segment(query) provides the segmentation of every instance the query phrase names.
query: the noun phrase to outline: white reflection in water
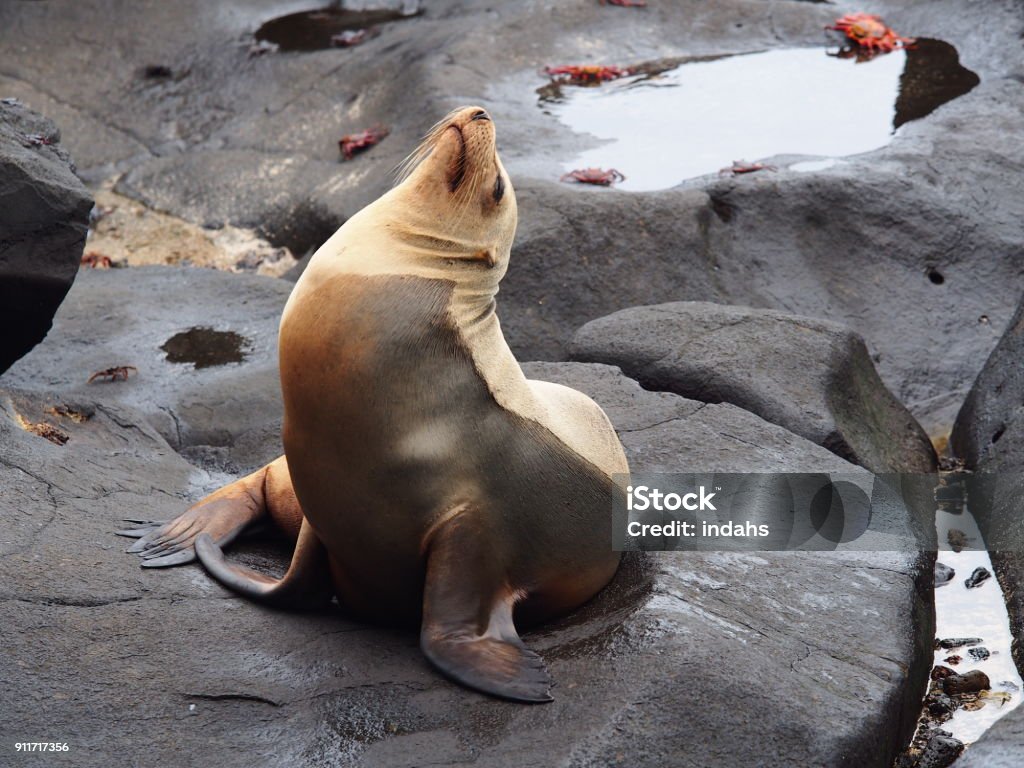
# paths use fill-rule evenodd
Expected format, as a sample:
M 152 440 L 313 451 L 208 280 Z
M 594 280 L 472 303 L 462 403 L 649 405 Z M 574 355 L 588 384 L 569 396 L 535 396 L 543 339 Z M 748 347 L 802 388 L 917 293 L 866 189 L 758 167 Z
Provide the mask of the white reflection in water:
M 672 187 L 685 179 L 716 172 L 736 160 L 755 160 L 786 153 L 834 157 L 866 152 L 887 144 L 892 139 L 896 97 L 907 54 L 900 50 L 862 63 L 828 56 L 822 48 L 775 50 L 687 64 L 649 80 L 634 77 L 589 88 L 564 86 L 565 101 L 550 105 L 551 112 L 575 131 L 611 141 L 586 151 L 565 165 L 565 170 L 589 167 L 616 168 L 628 178 L 617 187 L 629 190 L 648 190 Z
M 966 744 L 974 743 L 992 724 L 1021 704 L 1022 680 L 1015 666 L 1011 653 L 1012 636 L 1003 592 L 994 576 L 975 588 L 967 589 L 963 581 L 978 567 L 985 567 L 991 574 L 993 570 L 988 551 L 963 551 L 959 553 L 944 551 L 938 552 L 938 561 L 956 570 L 955 578 L 946 585 L 935 589 L 936 638 L 979 637 L 991 656 L 983 661 L 976 661 L 970 657 L 967 647 L 951 650 L 938 649 L 935 653 L 935 663 L 945 665 L 944 659 L 954 654 L 964 659 L 954 668 L 960 673 L 979 668 L 989 677 L 993 692 L 1008 692 L 1013 697 L 1007 702 L 988 700 L 983 708 L 974 712 L 958 709 L 950 720 L 939 726 Z M 959 529 L 967 535 L 972 546 L 979 546 L 983 540 L 972 515 L 967 510 L 957 516 L 941 510 L 935 515 L 940 542 L 945 542 L 948 528 Z

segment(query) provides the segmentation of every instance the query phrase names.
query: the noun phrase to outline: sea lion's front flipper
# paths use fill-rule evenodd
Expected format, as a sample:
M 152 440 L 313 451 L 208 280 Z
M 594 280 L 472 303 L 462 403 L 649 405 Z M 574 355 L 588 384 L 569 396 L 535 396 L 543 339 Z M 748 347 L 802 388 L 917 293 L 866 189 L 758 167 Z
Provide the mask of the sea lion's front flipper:
M 512 611 L 519 595 L 507 582 L 502 560 L 496 549 L 493 532 L 484 531 L 479 522 L 472 519 L 472 511 L 451 518 L 430 539 L 424 595 L 421 647 L 428 659 L 439 669 L 457 682 L 486 693 L 520 702 L 550 702 L 551 679 L 540 656 L 525 647 L 513 624 Z
M 218 581 L 226 587 L 257 602 L 278 607 L 300 609 L 316 609 L 329 603 L 333 595 L 333 591 L 326 550 L 307 521 L 303 519 L 290 566 L 284 578 L 276 579 L 248 568 L 228 562 L 220 548 L 207 533 L 200 534 L 195 541 L 195 551 L 204 568 Z

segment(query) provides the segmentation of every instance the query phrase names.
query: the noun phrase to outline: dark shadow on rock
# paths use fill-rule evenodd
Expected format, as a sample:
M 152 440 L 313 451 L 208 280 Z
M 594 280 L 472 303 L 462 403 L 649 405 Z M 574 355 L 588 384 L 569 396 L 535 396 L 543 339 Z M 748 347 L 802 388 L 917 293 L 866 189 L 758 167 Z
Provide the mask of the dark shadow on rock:
M 967 93 L 980 83 L 978 75 L 962 66 L 956 48 L 947 42 L 928 38 L 919 38 L 906 50 L 906 62 L 900 81 L 893 124 L 894 129 L 910 121 L 925 117 L 943 104 Z

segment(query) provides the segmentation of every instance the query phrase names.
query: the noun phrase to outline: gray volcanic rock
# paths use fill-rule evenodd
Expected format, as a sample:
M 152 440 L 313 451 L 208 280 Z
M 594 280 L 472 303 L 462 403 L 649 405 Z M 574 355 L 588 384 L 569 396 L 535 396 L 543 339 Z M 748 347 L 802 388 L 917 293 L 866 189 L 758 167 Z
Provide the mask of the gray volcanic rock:
M 917 763 L 915 768 L 949 768 L 963 751 L 964 747 L 963 743 L 953 737 L 940 734 L 936 734 L 930 738 Z
M 997 722 L 976 742 L 969 747 L 955 764 L 955 768 L 1016 768 L 1024 763 L 1024 708 L 1018 707 Z
M 545 657 L 557 682 L 554 704 L 532 707 L 497 701 L 452 685 L 422 659 L 415 630 L 377 628 L 353 621 L 338 611 L 299 615 L 266 610 L 228 594 L 193 565 L 157 573 L 142 570 L 111 532 L 129 518 L 167 518 L 229 478 L 189 464 L 164 440 L 162 412 L 181 412 L 179 389 L 190 387 L 193 402 L 215 420 L 233 380 L 241 413 L 225 412 L 223 419 L 279 417 L 279 406 L 256 384 L 275 360 L 268 315 L 283 302 L 286 283 L 196 270 L 151 269 L 87 275 L 62 311 L 94 306 L 117 290 L 172 297 L 177 312 L 146 310 L 143 321 L 103 343 L 124 310 L 115 302 L 99 334 L 60 318 L 47 343 L 18 364 L 28 388 L 0 392 L 0 600 L 3 604 L 0 738 L 10 744 L 30 733 L 70 743 L 70 752 L 47 755 L 48 764 L 92 768 L 145 753 L 147 762 L 180 766 L 388 766 L 472 763 L 483 766 L 608 765 L 624 754 L 632 766 L 889 766 L 913 727 L 931 658 L 930 559 L 899 553 L 670 553 L 628 557 L 613 584 L 582 610 L 527 635 L 526 642 Z M 648 392 L 609 366 L 547 363 L 524 366 L 529 375 L 576 386 L 597 398 L 617 426 L 636 470 L 861 471 L 810 442 L 734 406 L 701 404 L 672 394 Z M 204 323 L 248 333 L 252 354 L 237 364 L 194 370 L 163 361 L 158 347 L 170 332 Z M 105 343 L 99 354 L 132 353 L 140 374 L 117 384 L 81 386 L 82 371 L 101 363 L 77 349 Z M 273 571 L 284 566 L 281 550 L 250 544 L 232 548 L 232 556 Z M 259 445 L 271 456 L 278 443 L 267 431 Z M 249 425 L 238 423 L 223 439 L 242 439 Z
M 589 61 L 625 64 L 823 44 L 823 29 L 841 10 L 831 4 L 685 0 L 629 10 L 595 2 L 479 4 L 434 0 L 415 18 L 382 26 L 380 35 L 357 48 L 250 55 L 253 31 L 276 14 L 293 10 L 271 0 L 256 0 L 228 10 L 200 0 L 122 4 L 101 0 L 88 7 L 56 2 L 0 4 L 0 42 L 17 51 L 0 77 L 0 88 L 50 113 L 71 128 L 70 145 L 91 182 L 118 177 L 118 189 L 153 206 L 202 223 L 246 224 L 299 254 L 391 185 L 391 171 L 435 119 L 459 103 L 484 102 L 496 120 L 502 156 L 519 194 L 522 221 L 510 276 L 503 287 L 503 322 L 513 348 L 522 358 L 560 358 L 577 326 L 628 306 L 680 300 L 712 300 L 781 310 L 843 322 L 865 338 L 885 382 L 936 438 L 948 432 L 954 412 L 1023 292 L 1018 169 L 1024 159 L 1018 128 L 1024 118 L 1024 63 L 1017 31 L 1024 20 L 1019 2 L 887 0 L 868 4 L 902 33 L 947 39 L 983 82 L 925 119 L 903 125 L 891 144 L 823 171 L 752 174 L 745 177 L 693 179 L 680 188 L 650 194 L 581 189 L 555 183 L 565 162 L 598 142 L 561 124 L 537 98 L 543 65 Z M 351 162 L 339 162 L 337 142 L 341 135 L 379 123 L 390 126 L 391 136 Z M 146 68 L 167 67 L 168 77 L 146 77 Z
M 50 327 L 52 318 L 78 273 L 92 202 L 91 196 L 77 177 L 67 152 L 60 147 L 60 133 L 51 121 L 11 100 L 4 100 L 0 105 L 0 323 L 4 330 L 0 337 L 0 374 L 44 338 Z
M 8 386 L 55 391 L 66 397 L 81 397 L 130 407 L 142 413 L 176 451 L 209 467 L 238 473 L 261 466 L 280 454 L 281 397 L 277 365 L 277 333 L 281 312 L 292 285 L 272 278 L 187 268 L 144 267 L 124 269 L 83 271 L 54 320 L 54 332 L 33 355 L 18 362 L 3 378 Z M 163 347 L 173 338 L 203 328 L 189 349 L 197 358 L 223 361 L 202 367 L 188 362 L 172 362 Z M 92 373 L 124 364 L 138 368 L 126 381 L 88 381 Z M 238 343 L 238 355 L 230 354 L 232 340 Z
M 841 325 L 778 312 L 695 302 L 679 302 L 627 309 L 587 323 L 574 335 L 569 354 L 574 360 L 612 364 L 650 390 L 674 392 L 685 397 L 709 403 L 729 402 L 833 451 L 843 458 L 877 472 L 935 472 L 937 463 L 931 443 L 912 415 L 892 396 L 878 376 L 862 339 Z
M 1024 357 L 1024 301 L 1018 307 L 1004 334 L 992 351 L 975 381 L 957 416 L 951 438 L 951 446 L 955 454 L 964 461 L 968 468 L 995 472 L 1006 470 L 1017 472 L 1024 466 L 1024 367 L 1020 364 Z

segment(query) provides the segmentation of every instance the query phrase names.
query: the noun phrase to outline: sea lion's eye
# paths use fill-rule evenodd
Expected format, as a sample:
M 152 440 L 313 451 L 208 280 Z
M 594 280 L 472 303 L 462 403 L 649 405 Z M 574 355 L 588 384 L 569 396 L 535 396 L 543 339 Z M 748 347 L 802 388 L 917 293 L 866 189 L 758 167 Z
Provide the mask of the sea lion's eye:
M 493 193 L 494 202 L 500 202 L 504 194 L 505 188 L 505 184 L 501 173 L 498 173 L 494 186 Z

